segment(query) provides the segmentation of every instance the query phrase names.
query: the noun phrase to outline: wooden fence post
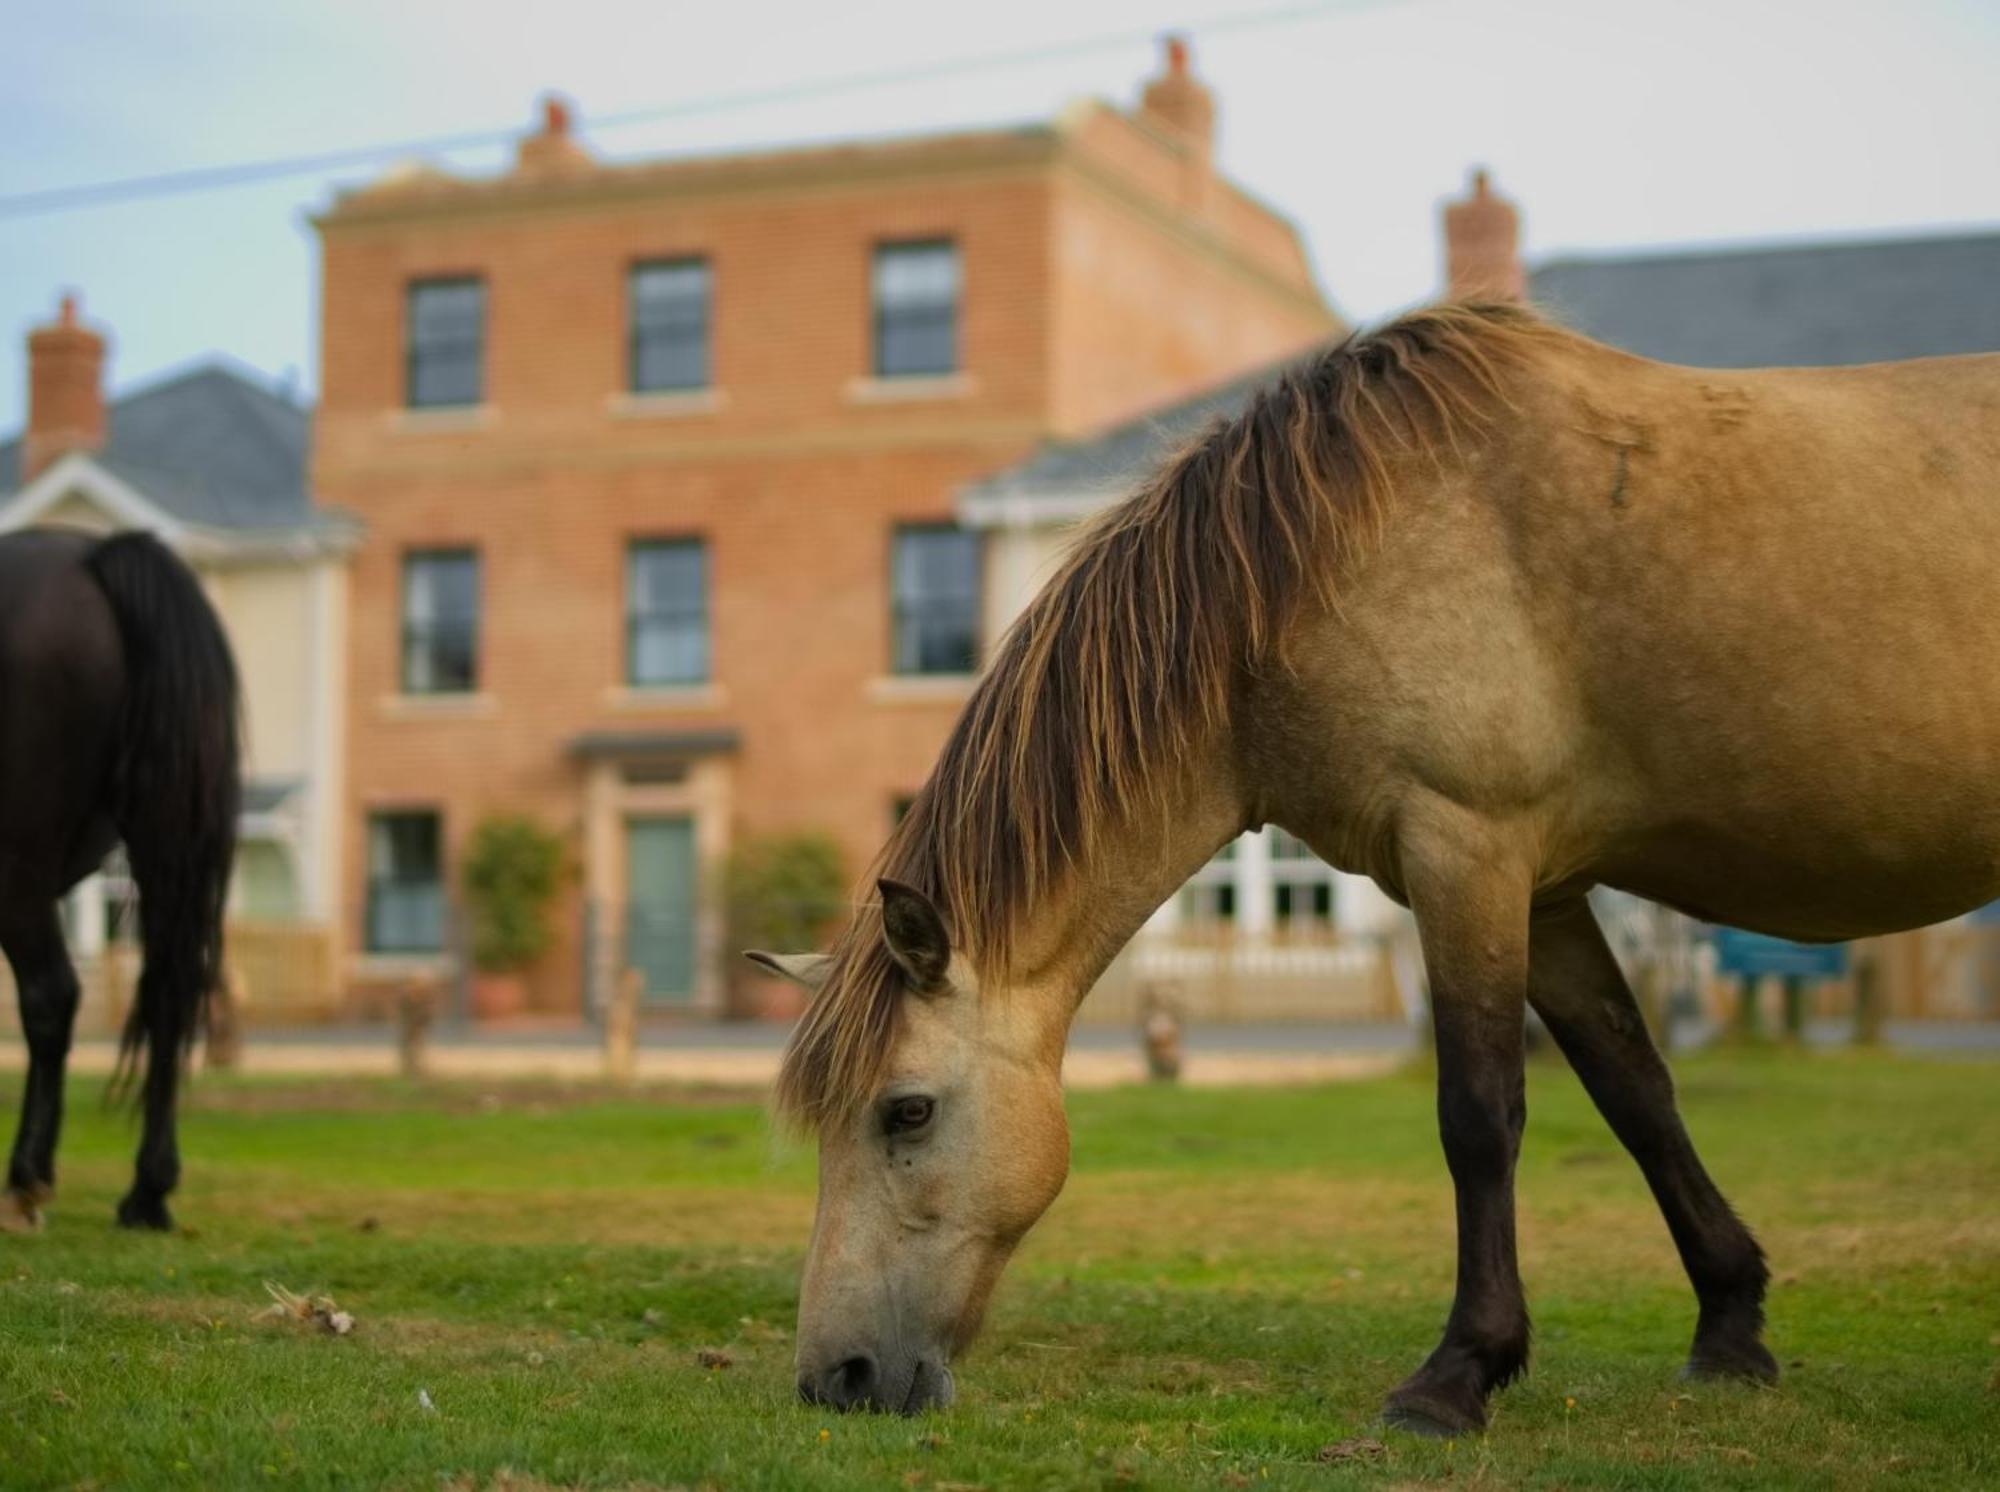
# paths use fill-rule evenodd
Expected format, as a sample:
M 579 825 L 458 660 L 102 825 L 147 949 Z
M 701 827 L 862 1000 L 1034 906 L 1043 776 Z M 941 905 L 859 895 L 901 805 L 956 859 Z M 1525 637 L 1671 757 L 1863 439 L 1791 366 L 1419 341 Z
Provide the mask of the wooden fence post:
M 237 965 L 226 964 L 217 988 L 211 991 L 207 1007 L 204 1052 L 206 1066 L 213 1070 L 232 1070 L 239 1065 L 242 1047 L 241 1030 L 241 1013 L 248 996 L 246 981 Z
M 622 973 L 616 984 L 606 1011 L 605 1029 L 607 1078 L 614 1083 L 627 1086 L 635 1081 L 637 1074 L 637 1016 L 646 978 L 641 970 L 627 967 Z
M 399 1071 L 404 1080 L 421 1081 L 428 1073 L 428 1036 L 437 1011 L 439 986 L 435 979 L 418 977 L 407 980 L 400 990 L 396 1001 Z

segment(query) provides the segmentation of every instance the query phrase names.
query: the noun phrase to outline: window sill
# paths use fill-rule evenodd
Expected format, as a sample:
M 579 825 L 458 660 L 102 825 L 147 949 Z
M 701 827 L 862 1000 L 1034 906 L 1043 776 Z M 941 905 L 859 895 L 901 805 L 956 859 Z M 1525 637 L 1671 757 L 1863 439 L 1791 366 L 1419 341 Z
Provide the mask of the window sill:
M 719 710 L 726 704 L 726 694 L 720 685 L 713 683 L 652 686 L 637 685 L 615 686 L 605 691 L 604 700 L 611 708 L 630 711 Z
M 961 703 L 969 698 L 977 682 L 978 675 L 971 673 L 957 674 L 902 674 L 879 676 L 868 681 L 865 697 L 874 702 L 919 704 Z
M 498 413 L 494 406 L 482 403 L 477 405 L 421 408 L 400 408 L 389 412 L 388 423 L 391 430 L 398 434 L 460 433 L 488 428 L 497 423 Z
M 970 398 L 977 390 L 977 382 L 969 374 L 958 372 L 940 375 L 869 376 L 849 380 L 845 390 L 847 401 L 856 404 L 879 404 L 952 400 Z
M 669 419 L 715 414 L 728 405 L 726 391 L 711 387 L 696 389 L 642 393 L 623 392 L 612 395 L 607 401 L 607 410 L 615 419 Z
M 497 699 L 488 693 L 457 693 L 415 694 L 399 693 L 382 697 L 376 702 L 379 716 L 392 719 L 482 718 L 497 714 Z

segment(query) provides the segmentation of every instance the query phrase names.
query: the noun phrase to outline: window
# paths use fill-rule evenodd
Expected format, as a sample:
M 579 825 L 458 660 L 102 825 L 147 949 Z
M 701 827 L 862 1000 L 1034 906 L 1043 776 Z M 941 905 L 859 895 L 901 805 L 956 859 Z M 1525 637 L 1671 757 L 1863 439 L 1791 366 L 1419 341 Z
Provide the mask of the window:
M 629 386 L 634 394 L 704 389 L 709 385 L 710 271 L 707 261 L 699 258 L 638 264 L 629 272 L 630 351 Z
M 401 687 L 405 694 L 443 694 L 472 692 L 478 684 L 479 571 L 477 554 L 469 550 L 410 551 L 404 558 L 401 648 Z
M 942 375 L 957 371 L 957 326 L 960 291 L 960 268 L 957 247 L 947 240 L 880 245 L 875 252 L 873 270 L 874 331 L 874 373 L 879 377 Z
M 434 953 L 444 949 L 444 900 L 439 816 L 430 810 L 373 814 L 369 817 L 365 947 L 374 953 Z
M 1313 853 L 1302 840 L 1284 830 L 1273 827 L 1269 832 L 1273 896 L 1274 925 L 1284 931 L 1325 933 L 1334 927 L 1334 871 Z
M 892 571 L 893 668 L 898 674 L 960 674 L 974 671 L 977 663 L 979 610 L 981 600 L 979 535 L 948 525 L 902 526 L 895 532 Z
M 702 683 L 709 678 L 709 654 L 705 546 L 700 540 L 634 542 L 629 546 L 627 572 L 627 681 L 634 686 L 664 686 Z
M 1191 929 L 1217 931 L 1233 927 L 1237 914 L 1236 879 L 1236 841 L 1225 845 L 1188 880 L 1180 894 L 1182 918 Z
M 485 286 L 476 278 L 418 280 L 408 286 L 406 328 L 406 405 L 413 409 L 477 406 L 482 400 Z

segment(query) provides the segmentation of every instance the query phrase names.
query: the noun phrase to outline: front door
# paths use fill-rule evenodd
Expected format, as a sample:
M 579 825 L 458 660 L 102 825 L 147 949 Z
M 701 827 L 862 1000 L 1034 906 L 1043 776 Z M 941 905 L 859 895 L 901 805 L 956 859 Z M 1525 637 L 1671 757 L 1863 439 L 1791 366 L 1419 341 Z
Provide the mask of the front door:
M 643 972 L 648 1001 L 679 1002 L 692 998 L 695 981 L 695 932 L 696 870 L 692 820 L 684 817 L 646 817 L 627 820 L 627 863 L 626 956 L 628 965 Z

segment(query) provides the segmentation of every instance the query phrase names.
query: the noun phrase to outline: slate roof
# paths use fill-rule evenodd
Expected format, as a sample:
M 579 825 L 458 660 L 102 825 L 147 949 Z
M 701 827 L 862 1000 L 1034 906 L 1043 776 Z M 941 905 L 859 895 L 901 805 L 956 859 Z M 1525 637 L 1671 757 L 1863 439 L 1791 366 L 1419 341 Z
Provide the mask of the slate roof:
M 1847 364 L 2000 349 L 2000 231 L 1989 233 L 1852 243 L 1556 260 L 1530 274 L 1531 299 L 1574 328 L 1648 358 L 1708 367 Z M 993 522 L 1004 507 L 1027 505 L 1044 521 L 1075 517 L 1128 492 L 1163 459 L 1213 419 L 1238 413 L 1253 390 L 1287 366 L 1282 361 L 1081 440 L 1047 442 L 1027 460 L 964 488 L 962 513 L 971 523 Z
M 321 528 L 340 521 L 312 504 L 306 488 L 309 412 L 222 363 L 208 363 L 132 392 L 108 406 L 108 442 L 91 459 L 176 518 L 207 529 L 242 532 Z M 20 488 L 20 437 L 0 443 L 0 497 Z
M 1265 366 L 1170 405 L 1157 408 L 1092 437 L 1063 441 L 1047 441 L 1026 461 L 966 487 L 962 494 L 975 510 L 986 504 L 1016 500 L 1054 502 L 1127 495 L 1139 479 L 1213 420 L 1231 418 L 1243 409 L 1253 392 L 1307 354 L 1302 353 Z
M 1532 300 L 1580 331 L 1648 358 L 1705 367 L 1819 366 L 2000 350 L 2000 231 L 1988 233 L 1861 242 L 1555 260 L 1530 273 Z

